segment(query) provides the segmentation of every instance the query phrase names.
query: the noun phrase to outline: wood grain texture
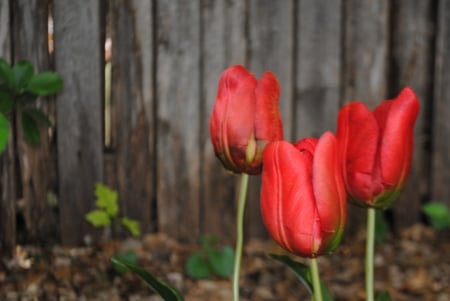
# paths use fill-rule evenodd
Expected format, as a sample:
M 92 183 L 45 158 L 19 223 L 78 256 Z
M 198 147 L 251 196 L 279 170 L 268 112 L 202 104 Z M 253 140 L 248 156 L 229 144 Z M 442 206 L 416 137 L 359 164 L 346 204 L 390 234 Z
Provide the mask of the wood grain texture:
M 294 20 L 295 16 L 294 1 L 272 1 L 268 0 L 262 1 L 255 1 L 249 1 L 248 16 L 248 40 L 249 44 L 248 49 L 248 68 L 258 79 L 266 71 L 271 70 L 277 77 L 281 86 L 280 109 L 283 120 L 284 139 L 293 140 L 293 119 L 294 115 L 292 109 L 294 101 L 294 77 L 293 77 L 295 65 L 294 54 Z M 259 177 L 252 177 L 249 181 L 249 188 L 246 215 L 246 236 L 251 237 L 266 237 L 266 231 L 262 223 L 259 204 L 259 194 L 261 182 Z
M 450 23 L 450 3 L 447 1 L 439 1 L 438 4 L 437 39 L 435 69 L 434 102 L 433 105 L 433 137 L 432 186 L 431 201 L 442 202 L 450 206 L 450 174 L 448 166 L 450 166 L 450 145 L 449 141 L 450 133 L 450 123 L 448 119 L 450 108 L 450 31 L 449 25 Z
M 394 97 L 406 86 L 410 86 L 417 93 L 421 105 L 421 109 L 415 127 L 414 155 L 410 175 L 404 191 L 394 205 L 393 209 L 395 228 L 403 228 L 412 225 L 420 219 L 421 211 L 421 203 L 430 195 L 429 178 L 429 170 L 430 162 L 429 147 L 432 139 L 428 134 L 430 129 L 429 119 L 432 107 L 432 94 L 434 34 L 434 6 L 433 1 L 425 0 L 410 1 L 406 0 L 395 1 L 395 5 L 392 9 L 391 42 L 392 56 L 390 66 L 389 97 Z
M 105 175 L 105 177 L 115 176 L 118 187 L 121 212 L 122 215 L 139 220 L 142 232 L 149 232 L 156 228 L 156 220 L 152 220 L 155 197 L 155 167 L 154 135 L 155 125 L 153 85 L 153 28 L 152 1 L 133 1 L 115 0 L 110 2 L 111 7 L 112 45 L 112 100 L 113 128 L 115 140 L 112 149 L 115 155 L 114 161 L 116 174 L 112 175 Z
M 31 145 L 24 141 L 20 119 L 20 112 L 17 110 L 17 134 L 18 156 L 20 164 L 20 169 L 23 206 L 20 213 L 23 217 L 27 234 L 24 236 L 31 240 L 40 240 L 55 241 L 58 237 L 57 227 L 58 219 L 56 212 L 48 203 L 48 194 L 56 192 L 56 161 L 53 156 L 55 149 L 54 131 L 50 131 L 45 127 L 41 127 L 41 140 L 39 145 Z M 14 61 L 26 60 L 31 62 L 35 68 L 36 73 L 50 70 L 51 66 L 48 49 L 48 1 L 32 1 L 20 0 L 12 2 L 13 20 L 13 35 Z M 54 97 L 40 97 L 33 106 L 46 113 L 51 120 L 55 120 L 55 104 Z
M 232 243 L 235 237 L 236 201 L 239 176 L 232 174 L 224 169 L 219 160 L 215 157 L 209 133 L 209 123 L 217 92 L 219 79 L 222 72 L 231 65 L 240 64 L 245 65 L 247 45 L 245 33 L 246 7 L 244 1 L 237 0 L 229 1 L 222 0 L 218 1 L 210 0 L 203 0 L 201 10 L 201 25 L 203 36 L 202 42 L 201 69 L 202 74 L 201 79 L 202 112 L 200 133 L 201 137 L 202 157 L 201 161 L 202 179 L 200 190 L 202 200 L 200 214 L 201 232 L 205 235 L 217 235 L 223 242 Z
M 62 77 L 64 81 L 64 89 L 58 94 L 57 101 L 58 146 L 59 198 L 62 242 L 68 244 L 76 244 L 82 242 L 84 235 L 91 233 L 93 229 L 85 220 L 85 214 L 94 208 L 94 187 L 96 182 L 102 182 L 103 172 L 103 101 L 104 89 L 103 78 L 104 74 L 103 55 L 104 43 L 103 39 L 101 9 L 101 0 L 83 1 L 60 0 L 54 2 L 55 40 L 55 64 L 56 70 Z
M 197 241 L 200 231 L 199 213 L 200 209 L 200 157 L 201 153 L 200 144 L 200 74 L 199 70 L 200 50 L 200 1 L 157 1 L 157 62 L 156 81 L 157 103 L 157 192 L 159 229 L 181 240 Z
M 297 49 L 296 90 L 295 104 L 296 120 L 295 128 L 296 140 L 311 136 L 318 137 L 326 130 L 335 130 L 336 117 L 340 104 L 341 98 L 342 48 L 342 1 L 338 0 L 330 1 L 323 0 L 321 1 L 300 1 L 297 12 L 298 24 L 296 39 L 298 44 Z
M 16 173 L 14 161 L 15 153 L 15 147 L 12 139 L 10 138 L 6 149 L 0 156 L 0 244 L 0 248 L 12 252 L 16 244 L 16 211 L 15 207 L 16 195 Z M 0 58 L 5 59 L 9 64 L 11 61 L 11 41 L 10 10 L 9 1 L 0 1 Z M 14 127 L 10 130 L 14 131 Z
M 344 95 L 343 99 L 347 102 L 355 100 L 359 100 L 364 102 L 370 107 L 376 106 L 380 101 L 385 99 L 387 92 L 387 82 L 389 35 L 389 1 L 384 0 L 376 1 L 366 1 L 350 0 L 344 2 L 345 8 L 344 13 L 345 17 L 344 62 L 344 83 Z

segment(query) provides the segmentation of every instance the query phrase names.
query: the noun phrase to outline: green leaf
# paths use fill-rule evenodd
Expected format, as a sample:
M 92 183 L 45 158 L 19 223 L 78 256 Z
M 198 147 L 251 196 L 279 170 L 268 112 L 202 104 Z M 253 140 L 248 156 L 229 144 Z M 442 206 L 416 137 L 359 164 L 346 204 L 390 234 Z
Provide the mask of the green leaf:
M 23 110 L 21 115 L 21 119 L 24 137 L 27 142 L 34 145 L 39 143 L 41 137 L 39 128 L 35 120 L 32 115 L 29 114 L 27 110 Z
M 96 204 L 97 208 L 102 208 L 107 212 L 109 216 L 114 217 L 116 217 L 118 213 L 119 209 L 118 202 L 118 196 L 117 192 L 104 185 L 100 183 L 97 183 L 95 187 L 95 194 L 97 199 Z
M 231 275 L 233 271 L 234 257 L 234 250 L 228 246 L 224 246 L 221 251 L 214 250 L 210 250 L 207 252 L 211 266 L 215 274 L 222 277 L 227 278 Z
M 129 263 L 137 265 L 138 263 L 138 257 L 135 251 L 133 250 L 129 250 L 124 253 L 119 253 L 115 255 L 115 258 L 117 258 L 122 261 L 125 261 Z M 117 264 L 114 262 L 113 261 L 114 268 L 116 271 L 122 274 L 131 271 L 123 265 Z
M 55 93 L 62 89 L 63 85 L 63 82 L 61 78 L 58 74 L 51 72 L 43 72 L 32 77 L 27 86 L 27 90 L 35 94 L 42 96 L 50 95 Z
M 32 93 L 26 92 L 24 92 L 22 93 L 16 97 L 17 104 L 18 103 L 23 105 L 25 104 L 34 102 L 38 97 L 38 95 Z
M 13 96 L 9 93 L 9 91 L 0 90 L 0 112 L 6 113 L 7 112 L 11 110 L 14 104 L 13 100 Z
M 3 59 L 0 58 L 0 81 L 3 81 L 7 86 L 12 87 L 13 87 L 13 79 L 14 77 L 11 69 L 9 64 Z
M 32 108 L 28 109 L 24 109 L 23 111 L 26 111 L 26 115 L 27 114 L 37 122 L 41 123 L 48 127 L 52 127 L 52 123 L 49 118 L 45 113 L 40 110 Z
M 376 218 L 375 227 L 375 240 L 377 244 L 381 244 L 386 238 L 389 231 L 389 226 L 384 217 L 384 212 L 385 211 L 377 209 L 379 210 L 376 210 L 376 215 L 375 220 Z
M 213 273 L 212 268 L 208 259 L 203 252 L 196 252 L 192 254 L 191 254 L 188 259 L 185 266 L 187 274 L 192 278 L 195 279 L 202 279 L 210 277 Z
M 284 255 L 272 254 L 267 255 L 273 259 L 278 261 L 288 266 L 295 274 L 300 281 L 306 288 L 313 297 L 313 287 L 311 273 L 309 267 L 299 262 L 293 260 L 288 256 Z M 321 286 L 323 301 L 333 301 L 331 294 L 324 284 L 321 281 Z
M 7 144 L 9 137 L 10 131 L 10 127 L 9 123 L 7 119 L 2 112 L 1 114 L 0 112 L 0 153 L 4 151 L 7 145 Z
M 33 77 L 34 73 L 34 68 L 32 64 L 30 62 L 26 61 L 21 61 L 14 65 L 12 69 L 14 86 L 15 90 L 19 93 L 27 86 L 31 78 Z
M 450 227 L 450 210 L 445 204 L 436 202 L 431 202 L 426 204 L 421 208 L 426 215 L 431 223 L 431 224 L 436 230 L 440 230 L 445 228 Z
M 132 235 L 136 237 L 140 235 L 141 233 L 140 226 L 140 222 L 136 220 L 126 217 L 122 217 L 121 219 L 121 223 L 130 231 Z
M 98 227 L 107 226 L 111 225 L 111 220 L 108 214 L 103 210 L 96 209 L 98 210 L 95 210 L 91 211 L 85 215 L 86 220 L 91 223 L 94 227 Z
M 166 301 L 182 301 L 184 300 L 181 294 L 178 290 L 162 281 L 159 280 L 153 276 L 141 267 L 139 266 L 116 257 L 112 257 L 112 262 L 125 268 L 139 275 L 149 286 L 151 288 L 157 293 Z
M 376 299 L 376 301 L 391 301 L 391 299 L 390 294 L 386 291 L 382 292 Z

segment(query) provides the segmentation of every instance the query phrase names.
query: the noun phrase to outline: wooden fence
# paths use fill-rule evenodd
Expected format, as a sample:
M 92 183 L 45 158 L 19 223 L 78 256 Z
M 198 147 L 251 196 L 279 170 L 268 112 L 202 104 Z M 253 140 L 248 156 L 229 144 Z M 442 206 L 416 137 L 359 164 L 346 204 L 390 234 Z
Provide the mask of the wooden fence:
M 227 240 L 233 239 L 237 177 L 225 172 L 215 157 L 209 140 L 208 125 L 220 74 L 228 65 L 243 64 L 258 76 L 266 69 L 275 72 L 282 85 L 281 107 L 286 138 L 292 141 L 305 136 L 316 136 L 325 130 L 334 130 L 337 111 L 344 102 L 359 99 L 373 107 L 381 100 L 395 96 L 405 85 L 411 85 L 420 97 L 421 111 L 416 127 L 415 152 L 412 171 L 406 190 L 391 211 L 396 230 L 421 220 L 420 204 L 432 200 L 450 203 L 450 1 L 443 0 L 347 0 L 296 1 L 292 0 L 110 0 L 2 0 L 0 4 L 0 56 L 11 62 L 27 59 L 34 63 L 38 71 L 54 70 L 64 78 L 65 88 L 53 98 L 39 100 L 37 105 L 54 117 L 56 127 L 45 135 L 40 147 L 31 147 L 22 141 L 18 125 L 5 153 L 0 158 L 0 239 L 3 246 L 12 246 L 16 243 L 61 241 L 67 244 L 80 244 L 86 234 L 94 232 L 83 216 L 94 207 L 94 186 L 97 181 L 104 183 L 119 191 L 121 214 L 141 221 L 144 232 L 163 231 L 180 240 L 194 241 L 202 234 L 215 234 Z M 109 136 L 105 145 L 104 56 L 105 36 L 112 40 L 112 81 Z M 259 179 L 255 176 L 251 181 L 246 225 L 248 237 L 265 236 L 259 215 L 258 200 Z M 363 215 L 363 211 L 351 207 L 350 230 L 356 230 Z M 48 44 L 49 16 L 53 19 L 54 52 L 50 53 Z

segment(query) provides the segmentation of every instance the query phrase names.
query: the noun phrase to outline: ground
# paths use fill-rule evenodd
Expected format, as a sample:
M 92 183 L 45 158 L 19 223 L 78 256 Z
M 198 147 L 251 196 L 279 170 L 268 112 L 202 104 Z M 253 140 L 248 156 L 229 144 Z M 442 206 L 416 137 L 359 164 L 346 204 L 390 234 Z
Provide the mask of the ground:
M 186 300 L 232 300 L 230 280 L 217 278 L 195 281 L 186 276 L 183 268 L 187 258 L 199 246 L 179 243 L 162 234 L 149 234 L 143 236 L 141 240 L 103 241 L 92 247 L 70 248 L 55 246 L 44 248 L 33 246 L 18 247 L 15 256 L 2 256 L 3 260 L 0 264 L 0 300 L 134 300 L 162 300 L 151 292 L 135 274 L 120 274 L 114 270 L 110 261 L 111 256 L 117 252 L 132 249 L 137 253 L 140 264 L 153 274 L 179 288 L 183 293 Z M 376 247 L 375 266 L 375 288 L 377 292 L 388 291 L 394 301 L 450 301 L 450 245 L 449 232 L 439 232 L 418 223 L 396 235 L 393 235 Z M 271 241 L 250 240 L 246 242 L 241 277 L 241 300 L 281 301 L 310 300 L 305 289 L 289 269 L 267 257 L 266 253 L 284 253 Z M 357 235 L 352 241 L 344 241 L 333 255 L 320 257 L 319 262 L 322 279 L 332 293 L 336 301 L 355 301 L 364 300 L 364 277 L 363 273 L 364 235 Z

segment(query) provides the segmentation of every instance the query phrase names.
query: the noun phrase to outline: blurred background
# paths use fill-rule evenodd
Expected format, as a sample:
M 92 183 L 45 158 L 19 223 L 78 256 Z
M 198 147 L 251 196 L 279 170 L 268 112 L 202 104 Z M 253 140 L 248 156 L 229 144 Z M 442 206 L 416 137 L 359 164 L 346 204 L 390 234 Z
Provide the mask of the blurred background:
M 385 217 L 394 233 L 419 222 L 427 222 L 421 212 L 422 205 L 433 200 L 450 205 L 450 52 L 450 2 L 443 0 L 314 1 L 230 0 L 110 0 L 73 1 L 69 0 L 2 0 L 0 4 L 0 56 L 11 63 L 26 59 L 33 63 L 37 71 L 53 70 L 63 78 L 65 88 L 54 97 L 40 99 L 36 105 L 50 115 L 56 127 L 44 131 L 41 145 L 33 147 L 12 136 L 7 149 L 0 157 L 0 239 L 2 248 L 9 248 L 19 243 L 45 243 L 60 242 L 70 245 L 82 244 L 87 235 L 94 237 L 100 234 L 85 220 L 85 214 L 95 207 L 95 183 L 103 183 L 118 192 L 121 214 L 140 221 L 143 233 L 162 232 L 179 241 L 194 242 L 202 235 L 213 234 L 228 242 L 234 241 L 237 184 L 239 177 L 226 172 L 215 157 L 209 139 L 209 120 L 221 72 L 230 65 L 243 64 L 258 77 L 266 70 L 272 70 L 280 80 L 282 93 L 280 102 L 286 140 L 294 141 L 307 136 L 318 136 L 325 130 L 335 130 L 337 112 L 345 102 L 361 100 L 373 108 L 382 100 L 392 98 L 405 86 L 411 86 L 420 98 L 421 110 L 415 129 L 415 149 L 411 174 L 404 192 Z M 245 234 L 250 238 L 263 238 L 267 236 L 260 219 L 259 206 L 259 177 L 251 177 Z M 364 210 L 351 206 L 348 227 L 349 236 L 363 228 Z M 20 125 L 14 124 L 14 134 L 20 135 Z

